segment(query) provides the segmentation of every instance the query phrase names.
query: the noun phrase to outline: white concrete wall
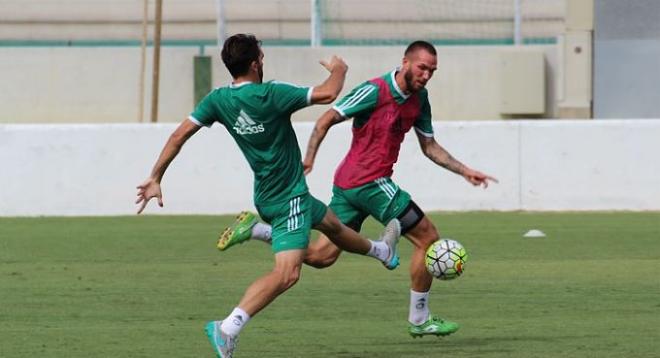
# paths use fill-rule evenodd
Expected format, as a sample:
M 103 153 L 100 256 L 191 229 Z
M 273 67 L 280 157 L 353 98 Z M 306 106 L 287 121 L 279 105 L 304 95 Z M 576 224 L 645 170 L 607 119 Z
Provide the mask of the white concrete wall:
M 140 62 L 140 49 L 133 47 L 14 48 L 1 47 L 0 55 L 0 123 L 70 123 L 137 122 L 138 113 Z M 433 114 L 436 119 L 449 120 L 464 120 L 500 118 L 500 53 L 514 48 L 503 46 L 474 46 L 470 47 L 439 47 L 439 68 L 428 86 Z M 354 86 L 366 80 L 383 74 L 400 64 L 405 47 L 332 47 L 317 49 L 298 47 L 265 47 L 265 79 L 276 79 L 306 85 L 317 85 L 325 79 L 326 72 L 317 62 L 336 53 L 346 60 L 350 67 L 343 95 Z M 187 116 L 194 106 L 193 91 L 193 58 L 200 50 L 194 47 L 167 47 L 162 49 L 159 122 L 178 122 Z M 555 117 L 555 86 L 557 70 L 556 46 L 526 46 L 523 50 L 544 52 L 546 62 L 546 117 Z M 229 84 L 230 78 L 219 57 L 218 48 L 205 48 L 205 53 L 213 56 L 213 85 L 218 86 Z M 151 58 L 147 58 L 144 119 L 150 118 L 151 76 Z M 327 107 L 320 106 L 295 116 L 294 120 L 315 120 Z
M 138 122 L 138 113 L 140 62 L 140 49 L 133 47 L 98 47 L 92 48 L 76 47 L 72 48 L 55 47 L 51 48 L 0 48 L 0 123 L 43 123 Z M 161 50 L 161 77 L 159 113 L 164 121 L 181 120 L 193 107 L 193 58 L 198 52 L 197 48 L 167 48 Z M 149 120 L 151 89 L 151 58 L 147 58 L 144 119 Z
M 498 177 L 501 183 L 484 190 L 472 187 L 461 178 L 436 166 L 421 154 L 413 134 L 409 134 L 402 148 L 394 178 L 426 210 L 660 210 L 660 120 L 613 120 L 598 121 L 435 122 L 436 137 L 453 155 L 467 164 Z M 102 125 L 0 125 L 0 216 L 69 215 L 129 215 L 135 212 L 135 186 L 146 178 L 162 146 L 175 125 L 106 124 Z M 228 133 L 219 126 L 203 130 L 191 139 L 165 175 L 163 183 L 165 207 L 161 209 L 152 202 L 146 211 L 152 214 L 224 214 L 252 208 L 252 178 L 250 170 Z M 329 201 L 333 170 L 347 150 L 350 140 L 350 124 L 341 124 L 331 130 L 320 151 L 315 169 L 307 178 L 311 189 L 320 200 Z M 296 123 L 300 143 L 305 147 L 313 123 Z

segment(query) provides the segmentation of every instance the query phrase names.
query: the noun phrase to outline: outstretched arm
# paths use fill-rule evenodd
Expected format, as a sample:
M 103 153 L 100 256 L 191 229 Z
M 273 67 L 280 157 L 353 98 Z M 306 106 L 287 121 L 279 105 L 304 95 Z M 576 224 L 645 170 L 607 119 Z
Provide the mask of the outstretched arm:
M 305 157 L 303 164 L 305 176 L 313 169 L 313 164 L 319 147 L 330 127 L 346 119 L 333 109 L 330 109 L 323 114 L 317 121 L 309 140 Z
M 161 190 L 160 183 L 165 172 L 171 162 L 178 154 L 184 143 L 195 133 L 201 128 L 199 126 L 186 118 L 170 136 L 159 156 L 153 168 L 149 177 L 141 184 L 137 186 L 138 190 L 136 204 L 141 204 L 137 212 L 139 214 L 143 211 L 149 201 L 153 198 L 157 198 L 159 206 L 163 206 L 162 194 Z
M 348 66 L 340 57 L 334 56 L 328 62 L 321 60 L 320 63 L 330 73 L 327 79 L 321 84 L 314 87 L 311 98 L 311 104 L 328 104 L 334 101 L 342 90 Z
M 417 134 L 421 149 L 424 154 L 435 163 L 463 177 L 469 182 L 475 186 L 483 185 L 484 189 L 488 187 L 488 182 L 491 181 L 497 183 L 499 182 L 496 178 L 472 169 L 457 160 L 432 137 L 427 137 L 418 133 Z

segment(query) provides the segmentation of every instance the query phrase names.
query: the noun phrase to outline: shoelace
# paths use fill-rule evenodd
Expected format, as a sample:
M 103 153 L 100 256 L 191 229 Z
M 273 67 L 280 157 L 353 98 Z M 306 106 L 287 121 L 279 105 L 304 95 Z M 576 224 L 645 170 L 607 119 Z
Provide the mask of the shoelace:
M 238 337 L 235 338 L 229 337 L 227 339 L 226 345 L 228 349 L 227 348 L 227 352 L 231 355 L 233 355 L 233 353 L 238 343 Z
M 431 319 L 433 321 L 441 323 L 444 323 L 444 320 L 441 318 L 437 316 L 432 316 Z

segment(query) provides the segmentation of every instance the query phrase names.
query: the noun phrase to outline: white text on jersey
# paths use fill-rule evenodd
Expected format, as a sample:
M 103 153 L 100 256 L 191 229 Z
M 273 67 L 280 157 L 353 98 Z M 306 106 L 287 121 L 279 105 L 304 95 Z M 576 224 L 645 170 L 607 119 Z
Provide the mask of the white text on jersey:
M 257 134 L 265 131 L 263 124 L 258 124 L 251 118 L 242 110 L 241 110 L 235 124 L 233 128 L 237 134 L 242 135 Z

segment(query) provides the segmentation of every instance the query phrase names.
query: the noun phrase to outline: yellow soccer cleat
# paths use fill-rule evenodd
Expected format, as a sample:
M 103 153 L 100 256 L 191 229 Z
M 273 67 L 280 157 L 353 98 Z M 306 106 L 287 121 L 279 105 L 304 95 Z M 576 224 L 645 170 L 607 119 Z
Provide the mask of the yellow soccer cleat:
M 257 217 L 252 213 L 243 210 L 237 217 L 235 221 L 231 226 L 226 228 L 220 235 L 217 243 L 217 247 L 221 252 L 235 245 L 250 239 L 252 234 L 251 231 L 258 221 Z

